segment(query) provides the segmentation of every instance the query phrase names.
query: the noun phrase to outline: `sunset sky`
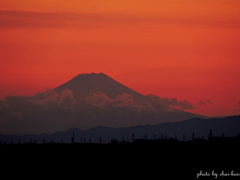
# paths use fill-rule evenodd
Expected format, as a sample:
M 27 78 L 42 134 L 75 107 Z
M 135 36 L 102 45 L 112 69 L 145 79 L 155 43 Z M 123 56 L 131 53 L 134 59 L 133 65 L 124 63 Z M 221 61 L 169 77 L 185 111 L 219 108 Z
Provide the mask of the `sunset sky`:
M 32 95 L 50 88 L 54 88 L 64 83 L 73 77 L 81 73 L 102 72 L 129 87 L 143 94 L 153 94 L 163 97 L 176 98 L 180 100 L 186 99 L 194 104 L 195 108 L 192 112 L 210 116 L 218 116 L 240 114 L 240 9 L 240 0 L 234 0 L 93 0 L 2 0 L 0 4 L 0 98 L 3 99 L 7 94 L 14 95 Z

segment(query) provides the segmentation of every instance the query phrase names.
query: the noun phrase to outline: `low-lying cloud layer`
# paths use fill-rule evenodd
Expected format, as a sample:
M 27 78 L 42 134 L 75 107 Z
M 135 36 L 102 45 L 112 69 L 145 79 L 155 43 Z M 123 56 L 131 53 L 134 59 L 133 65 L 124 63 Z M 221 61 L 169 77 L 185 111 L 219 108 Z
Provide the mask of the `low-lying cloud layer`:
M 54 106 L 60 108 L 64 110 L 77 110 L 80 104 L 86 104 L 98 108 L 103 109 L 110 106 L 116 108 L 126 108 L 133 109 L 139 111 L 144 110 L 148 110 L 156 112 L 159 111 L 171 111 L 175 109 L 185 110 L 189 110 L 194 109 L 194 105 L 187 100 L 180 101 L 175 98 L 161 98 L 155 95 L 148 95 L 144 96 L 144 99 L 140 101 L 136 99 L 131 95 L 125 93 L 117 95 L 115 99 L 111 99 L 105 94 L 101 92 L 94 92 L 96 93 L 91 92 L 87 97 L 83 97 L 79 99 L 75 98 L 72 91 L 68 89 L 65 90 L 60 93 L 58 93 L 53 90 L 48 89 L 44 93 L 40 93 L 35 96 L 27 98 L 22 97 L 22 105 L 27 103 L 39 106 Z M 0 109 L 6 108 L 10 106 L 14 106 L 14 104 L 21 104 L 21 98 L 16 98 L 14 101 L 14 98 L 9 97 L 0 102 Z
M 59 107 L 63 108 L 64 110 L 73 109 L 74 104 L 76 104 L 76 101 L 73 96 L 71 90 L 66 89 L 59 94 L 55 92 L 52 90 L 48 90 L 38 96 L 36 96 L 30 99 L 29 102 L 34 104 L 43 106 L 46 105 L 56 105 Z
M 182 120 L 192 118 L 193 114 L 177 110 L 187 110 L 195 108 L 188 100 L 180 101 L 175 98 L 163 98 L 153 95 L 141 96 L 140 99 L 126 93 L 116 95 L 115 98 L 110 98 L 105 94 L 99 91 L 89 93 L 89 95 L 85 97 L 77 98 L 71 90 L 66 89 L 58 93 L 53 90 L 47 90 L 32 97 L 16 96 L 7 96 L 4 100 L 0 101 L 0 115 L 1 119 L 0 124 L 0 133 L 33 133 L 54 132 L 64 130 L 75 127 L 76 128 L 89 128 L 98 126 L 119 127 L 133 126 L 147 124 L 154 124 L 162 122 Z
M 126 94 L 127 93 L 117 95 L 115 99 L 111 99 L 105 94 L 99 91 L 94 93 L 93 92 L 89 93 L 89 96 L 78 99 L 74 98 L 73 93 L 71 90 L 66 89 L 59 94 L 52 90 L 48 90 L 40 95 L 33 98 L 28 101 L 38 105 L 49 105 L 55 103 L 59 107 L 61 107 L 66 110 L 69 109 L 74 109 L 74 105 L 78 103 L 85 103 L 94 107 L 102 109 L 107 106 L 111 106 L 117 108 L 129 108 L 141 111 L 142 109 L 146 109 L 154 111 L 170 111 L 174 109 L 189 110 L 194 109 L 194 105 L 187 100 L 180 101 L 175 98 L 169 99 L 171 98 L 161 98 L 155 95 L 148 95 L 144 97 L 144 100 L 139 101 L 135 99 L 132 95 Z

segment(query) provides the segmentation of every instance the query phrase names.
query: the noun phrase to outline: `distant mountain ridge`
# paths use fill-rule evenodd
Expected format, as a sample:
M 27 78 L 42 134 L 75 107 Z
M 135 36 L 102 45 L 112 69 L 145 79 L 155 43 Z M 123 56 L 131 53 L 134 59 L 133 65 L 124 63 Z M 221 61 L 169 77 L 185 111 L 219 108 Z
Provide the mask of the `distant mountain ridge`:
M 192 140 L 194 134 L 194 138 L 201 138 L 208 139 L 210 130 L 211 130 L 213 136 L 224 136 L 228 137 L 239 136 L 240 132 L 240 116 L 229 116 L 231 117 L 206 119 L 196 118 L 178 122 L 174 122 L 170 123 L 168 122 L 155 125 L 149 125 L 119 128 L 104 127 L 100 126 L 86 130 L 81 130 L 77 128 L 72 128 L 66 131 L 62 132 L 58 132 L 51 134 L 29 135 L 18 136 L 8 135 L 0 135 L 0 141 L 3 143 L 23 143 L 28 142 L 47 143 L 51 142 L 60 143 L 70 143 L 74 133 L 75 142 L 82 143 L 101 143 L 109 143 L 113 139 L 120 141 L 132 142 L 133 138 L 136 139 L 140 139 L 171 138 L 176 138 L 181 141 L 183 141 L 183 135 L 186 140 Z

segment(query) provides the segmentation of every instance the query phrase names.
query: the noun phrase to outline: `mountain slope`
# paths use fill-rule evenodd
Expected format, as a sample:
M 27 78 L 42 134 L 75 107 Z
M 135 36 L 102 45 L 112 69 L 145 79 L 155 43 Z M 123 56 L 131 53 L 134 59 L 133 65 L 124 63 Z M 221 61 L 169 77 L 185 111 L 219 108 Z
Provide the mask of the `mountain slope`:
M 68 89 L 72 91 L 74 96 L 74 97 L 79 98 L 88 96 L 91 92 L 93 93 L 100 92 L 104 93 L 107 96 L 112 99 L 116 98 L 117 95 L 126 93 L 127 94 L 131 95 L 136 98 L 140 98 L 144 96 L 141 94 L 127 87 L 108 76 L 103 73 L 95 74 L 97 73 L 92 73 L 90 74 L 80 74 L 64 84 L 54 89 L 58 93 L 64 91 L 62 90 Z

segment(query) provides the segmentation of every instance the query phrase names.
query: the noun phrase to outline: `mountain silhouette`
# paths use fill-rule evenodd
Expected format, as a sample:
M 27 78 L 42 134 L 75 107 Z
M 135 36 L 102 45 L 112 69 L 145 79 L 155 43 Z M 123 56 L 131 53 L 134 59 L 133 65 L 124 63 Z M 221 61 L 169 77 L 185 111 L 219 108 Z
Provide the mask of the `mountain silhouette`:
M 74 96 L 74 97 L 79 98 L 88 96 L 90 92 L 94 93 L 101 92 L 110 98 L 114 99 L 117 95 L 126 93 L 134 97 L 135 98 L 143 98 L 143 95 L 131 89 L 116 81 L 110 77 L 103 73 L 93 73 L 89 74 L 80 74 L 64 84 L 54 89 L 58 93 L 64 91 L 62 90 L 68 89 L 72 91 Z
M 84 130 L 100 126 L 116 128 L 143 125 L 153 125 L 165 122 L 172 122 L 185 120 L 196 117 L 202 117 L 202 116 L 185 111 L 186 108 L 192 108 L 191 102 L 185 101 L 177 101 L 174 97 L 173 99 L 163 98 L 153 95 L 143 95 L 133 90 L 114 80 L 110 77 L 102 73 L 92 73 L 90 74 L 80 74 L 69 81 L 59 86 L 54 89 L 39 93 L 31 97 L 17 96 L 7 96 L 5 100 L 0 103 L 0 115 L 1 119 L 0 126 L 0 133 L 7 134 L 22 134 L 31 133 L 35 134 L 46 133 L 53 133 L 59 131 L 64 131 L 71 128 L 78 128 Z

